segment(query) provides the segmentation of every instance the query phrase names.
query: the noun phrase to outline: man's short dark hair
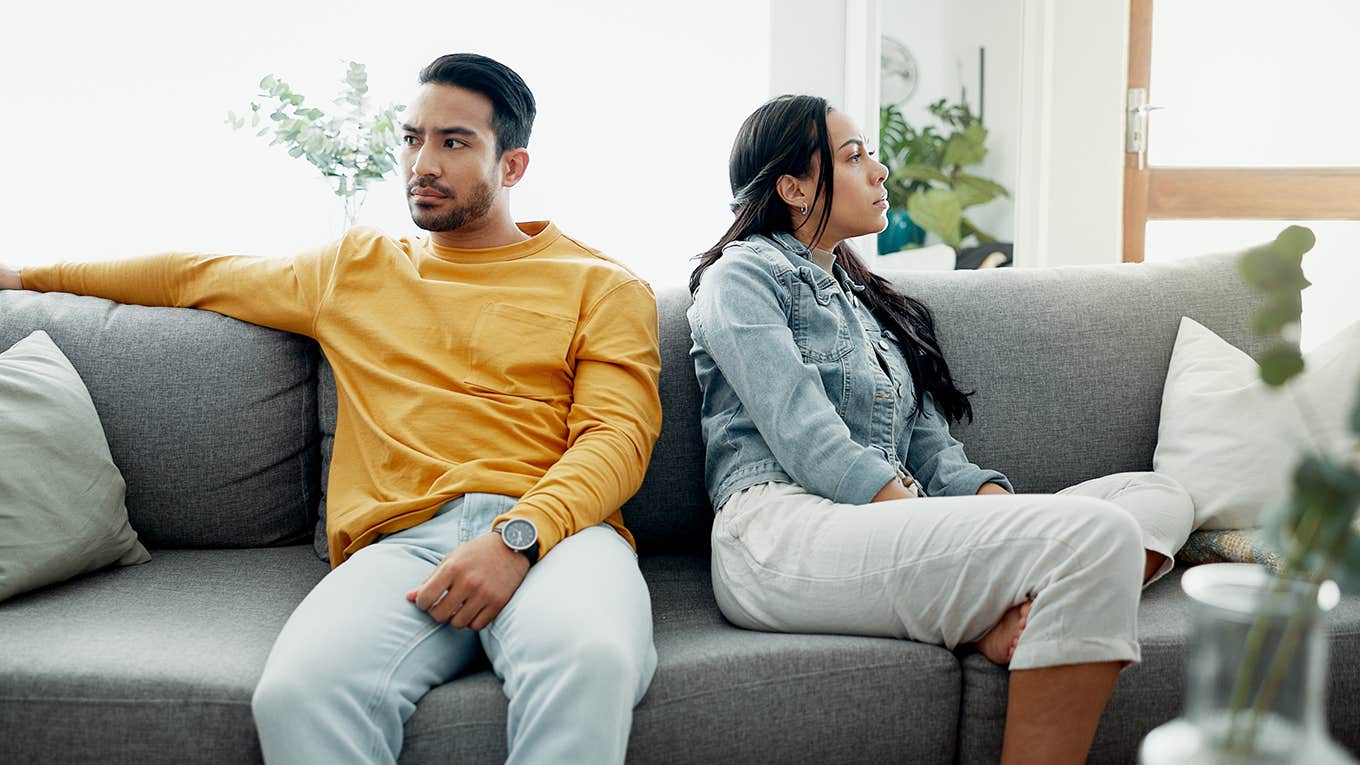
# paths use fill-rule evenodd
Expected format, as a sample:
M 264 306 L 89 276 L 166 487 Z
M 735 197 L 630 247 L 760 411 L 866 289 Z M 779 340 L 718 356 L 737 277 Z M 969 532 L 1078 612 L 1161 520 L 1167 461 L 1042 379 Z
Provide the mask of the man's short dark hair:
M 488 98 L 493 106 L 492 126 L 497 138 L 497 152 L 502 153 L 510 148 L 526 148 L 536 113 L 536 107 L 533 95 L 521 77 L 508 67 L 486 56 L 468 53 L 442 55 L 421 70 L 418 80 L 420 85 L 431 83 L 460 87 L 480 94 Z

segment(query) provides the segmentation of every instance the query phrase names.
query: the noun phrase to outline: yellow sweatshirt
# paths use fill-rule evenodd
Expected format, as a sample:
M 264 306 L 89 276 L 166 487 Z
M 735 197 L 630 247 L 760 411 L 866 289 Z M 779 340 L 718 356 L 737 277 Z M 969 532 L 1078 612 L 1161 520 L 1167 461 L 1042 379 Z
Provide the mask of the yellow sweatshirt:
M 110 263 L 23 268 L 24 288 L 99 296 L 124 303 L 200 308 L 317 339 L 333 369 L 338 395 L 338 418 L 328 488 L 327 526 L 330 557 L 335 566 L 382 534 L 403 530 L 429 519 L 444 502 L 471 491 L 521 497 L 505 517 L 529 518 L 539 530 L 541 556 L 570 534 L 606 520 L 632 543 L 618 509 L 639 488 L 661 423 L 656 303 L 649 287 L 625 268 L 563 234 L 549 221 L 518 224 L 532 238 L 506 247 L 450 250 L 426 239 L 392 239 L 373 229 L 354 228 L 339 242 L 288 260 L 173 253 Z

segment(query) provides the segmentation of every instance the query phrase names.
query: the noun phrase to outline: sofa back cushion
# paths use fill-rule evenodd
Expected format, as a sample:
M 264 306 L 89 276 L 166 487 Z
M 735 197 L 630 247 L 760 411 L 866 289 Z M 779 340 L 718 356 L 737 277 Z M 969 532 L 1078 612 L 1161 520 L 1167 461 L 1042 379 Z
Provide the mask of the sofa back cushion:
M 712 512 L 704 481 L 704 447 L 700 426 L 700 391 L 689 354 L 692 343 L 686 312 L 692 300 L 686 288 L 660 290 L 657 296 L 661 366 L 660 395 L 663 411 L 662 428 L 641 488 L 622 510 L 624 523 L 635 536 L 641 554 L 708 552 Z
M 317 496 L 318 472 L 314 345 L 306 338 L 250 325 L 207 311 L 122 305 L 101 299 L 58 293 L 0 291 L 0 348 L 6 348 L 39 328 L 46 331 L 65 353 L 89 389 L 115 463 L 127 482 L 126 504 L 131 525 L 148 547 L 255 547 L 295 542 L 310 535 Z
M 971 400 L 975 417 L 951 428 L 974 462 L 1003 471 L 1021 493 L 1053 492 L 1090 478 L 1121 472 L 1150 470 L 1157 439 L 1162 392 L 1181 317 L 1189 316 L 1251 354 L 1264 345 L 1250 333 L 1250 317 L 1261 301 L 1238 276 L 1236 253 L 1161 263 L 901 274 L 893 279 L 898 289 L 925 302 L 934 314 L 938 335 L 956 382 L 963 390 L 977 391 Z
M 1250 353 L 1262 347 L 1249 331 L 1249 317 L 1260 301 L 1239 278 L 1236 254 L 1203 256 L 1170 263 L 938 272 L 901 272 L 890 277 L 898 289 L 928 305 L 934 315 L 937 334 L 958 385 L 971 391 L 975 419 L 952 427 L 974 462 L 1003 471 L 1022 492 L 1052 492 L 1089 478 L 1123 471 L 1150 470 L 1157 434 L 1162 388 L 1181 315 L 1189 316 Z M 703 480 L 703 446 L 699 428 L 699 393 L 688 354 L 691 343 L 685 311 L 691 301 L 685 288 L 660 292 L 663 426 L 644 485 L 623 511 L 643 553 L 707 550 L 711 515 Z

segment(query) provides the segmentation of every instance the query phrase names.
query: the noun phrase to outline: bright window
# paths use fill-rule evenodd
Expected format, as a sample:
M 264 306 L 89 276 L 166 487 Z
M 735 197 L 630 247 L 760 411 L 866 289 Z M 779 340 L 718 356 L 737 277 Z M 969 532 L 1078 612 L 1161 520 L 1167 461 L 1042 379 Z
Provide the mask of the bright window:
M 667 5 L 616 1 L 379 4 L 346 0 L 298 3 L 251 0 L 221 4 L 135 1 L 120 3 L 23 3 L 23 11 L 9 10 L 0 41 L 0 65 L 7 74 L 3 134 L 7 181 L 0 203 L 10 236 L 0 260 L 22 266 L 66 260 L 102 260 L 174 249 L 273 256 L 291 254 L 337 236 L 342 208 L 313 167 L 224 122 L 226 111 L 246 108 L 262 75 L 276 72 L 322 109 L 329 105 L 343 73 L 343 59 L 367 65 L 372 97 L 380 103 L 409 101 L 419 68 L 443 52 L 470 51 L 493 56 L 522 74 L 539 100 L 528 176 L 511 196 L 516 219 L 552 218 L 569 234 L 627 263 L 658 287 L 683 283 L 692 265 L 688 258 L 712 244 L 731 221 L 726 162 L 739 122 L 769 95 L 769 0 L 699 0 Z M 408 218 L 399 182 L 390 180 L 373 187 L 359 220 L 397 235 L 420 234 Z

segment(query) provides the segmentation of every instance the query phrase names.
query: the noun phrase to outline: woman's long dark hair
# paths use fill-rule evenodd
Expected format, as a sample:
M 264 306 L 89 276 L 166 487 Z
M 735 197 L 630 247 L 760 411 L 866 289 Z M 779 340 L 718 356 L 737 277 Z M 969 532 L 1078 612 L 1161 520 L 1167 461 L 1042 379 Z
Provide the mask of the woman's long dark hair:
M 788 204 L 777 194 L 776 183 L 784 174 L 803 179 L 813 170 L 813 156 L 820 171 L 812 206 L 825 199 L 811 242 L 817 242 L 828 223 L 832 206 L 834 168 L 826 117 L 830 107 L 824 98 L 802 95 L 783 95 L 768 101 L 745 120 L 735 141 L 728 165 L 735 221 L 715 245 L 701 255 L 688 284 L 692 293 L 698 289 L 703 272 L 721 257 L 726 245 L 754 235 L 796 231 Z M 878 321 L 898 337 L 912 377 L 917 402 L 924 401 L 924 393 L 929 392 L 949 422 L 972 419 L 971 392 L 962 392 L 955 384 L 936 337 L 932 315 L 925 305 L 894 290 L 887 280 L 871 272 L 850 246 L 842 242 L 835 247 L 838 262 L 854 282 L 867 286 L 862 298 Z

